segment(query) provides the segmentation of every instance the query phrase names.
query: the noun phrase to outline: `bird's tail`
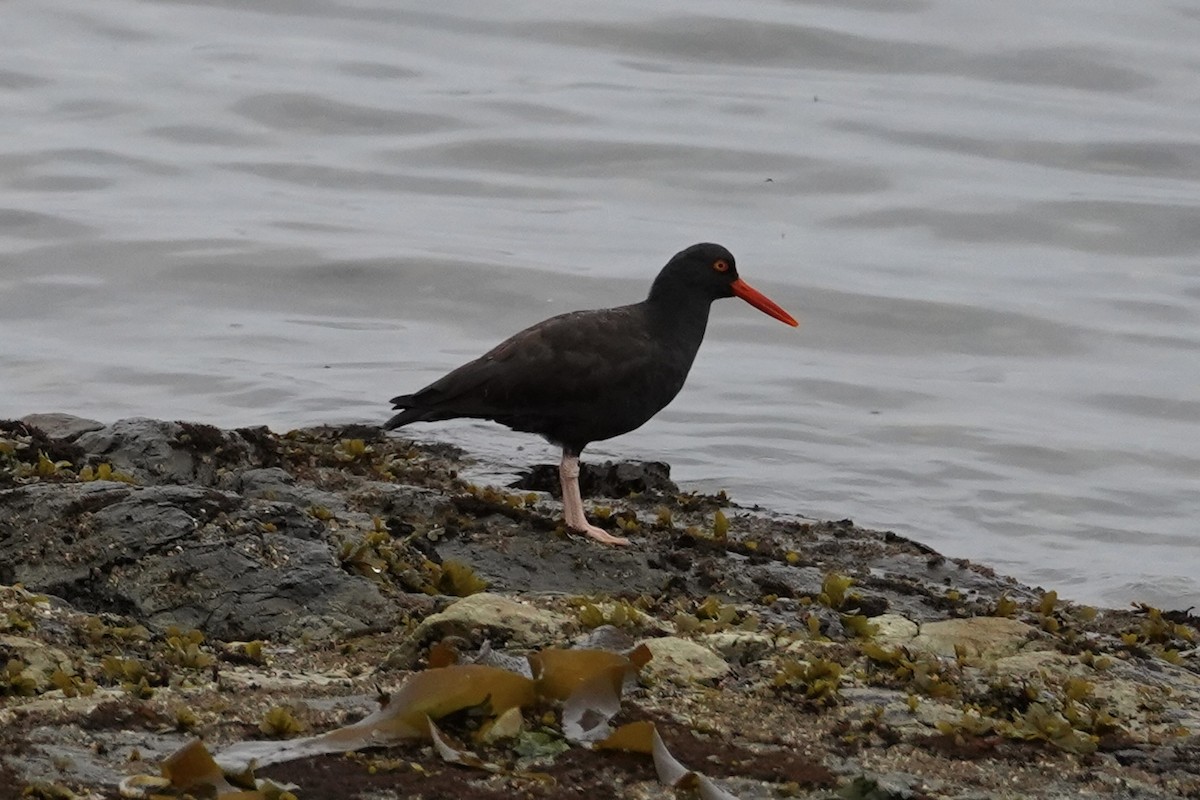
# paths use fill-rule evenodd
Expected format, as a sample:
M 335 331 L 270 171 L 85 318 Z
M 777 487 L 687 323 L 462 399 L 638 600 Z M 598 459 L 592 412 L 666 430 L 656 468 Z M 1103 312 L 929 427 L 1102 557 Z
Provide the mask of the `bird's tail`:
M 392 430 L 417 421 L 424 419 L 428 411 L 420 408 L 411 407 L 414 401 L 414 395 L 403 395 L 394 398 L 390 401 L 396 409 L 403 409 L 382 425 L 383 429 Z

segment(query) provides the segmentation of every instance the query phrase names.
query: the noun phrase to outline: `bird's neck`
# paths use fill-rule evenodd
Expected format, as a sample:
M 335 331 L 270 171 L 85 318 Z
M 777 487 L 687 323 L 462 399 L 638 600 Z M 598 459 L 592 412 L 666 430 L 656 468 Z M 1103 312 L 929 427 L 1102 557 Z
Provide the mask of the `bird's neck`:
M 691 348 L 693 353 L 698 349 L 704 337 L 712 301 L 710 297 L 701 294 L 684 291 L 655 292 L 656 285 L 645 302 L 650 323 L 658 335 L 663 339 L 671 340 L 681 346 Z

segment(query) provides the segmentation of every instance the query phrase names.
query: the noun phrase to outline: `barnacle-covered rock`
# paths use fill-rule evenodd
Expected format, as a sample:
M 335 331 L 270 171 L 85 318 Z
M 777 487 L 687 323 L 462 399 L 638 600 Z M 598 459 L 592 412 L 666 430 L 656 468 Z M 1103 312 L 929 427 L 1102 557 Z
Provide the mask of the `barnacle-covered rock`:
M 926 623 L 921 626 L 918 635 L 908 642 L 908 646 L 912 649 L 944 657 L 952 657 L 963 654 L 991 658 L 995 658 L 1016 653 L 1036 637 L 1037 630 L 1021 621 L 998 617 L 981 616 L 961 619 L 952 619 Z
M 658 637 L 641 641 L 654 657 L 644 670 L 652 678 L 663 679 L 683 684 L 712 682 L 724 677 L 730 670 L 726 661 L 707 647 L 691 640 L 674 637 Z
M 0 784 L 31 796 L 110 796 L 127 775 L 177 769 L 198 735 L 216 752 L 289 753 L 297 758 L 249 774 L 225 774 L 202 758 L 199 773 L 219 792 L 256 798 L 312 797 L 451 796 L 661 796 L 664 785 L 709 796 L 879 797 L 1062 797 L 1200 797 L 1195 765 L 1200 749 L 1200 621 L 1189 610 L 1087 608 L 889 532 L 776 515 L 645 479 L 664 472 L 623 467 L 612 473 L 612 497 L 589 496 L 595 521 L 634 540 L 631 548 L 601 548 L 564 530 L 559 505 L 544 493 L 483 485 L 497 465 L 476 465 L 456 448 L 392 437 L 369 425 L 313 428 L 286 433 L 138 419 L 106 425 L 45 420 L 0 424 L 0 648 L 7 680 L 0 703 Z M 513 674 L 542 698 L 531 704 L 504 699 Z M 168 788 L 162 780 L 144 780 L 148 793 Z

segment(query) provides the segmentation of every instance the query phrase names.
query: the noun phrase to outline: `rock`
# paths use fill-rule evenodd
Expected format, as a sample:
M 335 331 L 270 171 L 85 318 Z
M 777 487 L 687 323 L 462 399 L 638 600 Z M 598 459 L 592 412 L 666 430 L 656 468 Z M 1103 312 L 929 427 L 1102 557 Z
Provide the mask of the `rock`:
M 35 640 L 15 635 L 0 635 L 0 663 L 9 665 L 9 681 L 14 678 L 13 667 L 20 667 L 19 678 L 29 683 L 30 690 L 39 693 L 45 691 L 52 685 L 51 676 L 58 670 L 71 671 L 71 659 L 66 653 L 57 648 L 45 646 Z
M 704 635 L 698 638 L 702 644 L 721 655 L 728 662 L 740 664 L 750 663 L 767 657 L 778 648 L 774 638 L 766 634 L 757 632 L 730 630 Z
M 96 730 L 72 724 L 51 724 L 34 728 L 28 732 L 22 756 L 23 779 L 31 783 L 42 782 L 48 785 L 68 779 L 73 782 L 113 788 L 122 778 L 131 761 L 145 758 L 154 761 L 164 758 L 190 738 L 183 734 L 168 731 L 162 732 L 143 729 L 111 730 Z
M 251 690 L 264 690 L 277 693 L 284 693 L 288 691 L 309 691 L 326 687 L 341 686 L 348 687 L 352 685 L 350 677 L 343 672 L 328 672 L 293 670 L 281 671 L 272 669 L 238 665 L 223 666 L 220 673 L 223 684 Z
M 94 460 L 108 462 L 118 469 L 134 476 L 139 483 L 197 483 L 214 487 L 225 470 L 275 466 L 278 445 L 265 429 L 245 428 L 234 431 L 224 431 L 209 425 L 128 417 L 101 429 L 82 434 L 75 442 Z
M 944 620 L 922 624 L 919 634 L 908 643 L 910 649 L 939 656 L 953 658 L 956 654 L 956 646 L 963 647 L 968 655 L 990 658 L 997 658 L 1016 653 L 1031 641 L 1037 634 L 1037 629 L 1017 620 L 1001 617 L 981 617 Z
M 730 506 L 727 541 L 700 536 L 727 499 L 649 489 L 636 497 L 590 498 L 632 524 L 630 548 L 607 548 L 563 533 L 558 504 L 462 483 L 463 453 L 356 426 L 271 432 L 147 420 L 129 420 L 78 435 L 89 450 L 24 422 L 1 422 L 0 540 L 0 647 L 17 678 L 0 710 L 0 791 L 112 796 L 116 780 L 137 772 L 159 775 L 165 754 L 197 735 L 216 748 L 257 733 L 267 713 L 283 704 L 316 734 L 331 731 L 402 695 L 409 676 L 380 674 L 379 664 L 419 669 L 426 644 L 438 638 L 483 664 L 529 675 L 528 650 L 545 646 L 628 650 L 633 633 L 650 647 L 649 682 L 621 700 L 631 719 L 654 719 L 673 753 L 687 768 L 709 771 L 743 797 L 881 795 L 884 790 L 858 776 L 904 776 L 920 795 L 969 800 L 1002 785 L 1007 796 L 1044 800 L 1110 787 L 1124 798 L 1136 772 L 1138 798 L 1200 796 L 1195 764 L 1200 748 L 1199 620 L 1189 612 L 1110 611 L 1083 613 L 1064 600 L 1053 611 L 1061 626 L 1038 628 L 1040 591 L 893 534 Z M 414 746 L 398 754 L 414 768 L 390 771 L 384 786 L 364 760 L 340 758 L 274 765 L 257 773 L 314 792 L 366 798 L 461 790 L 461 770 Z M 639 756 L 576 748 L 537 767 L 579 796 L 658 796 L 651 766 Z M 783 663 L 830 661 L 843 668 L 837 699 L 816 712 L 803 684 L 776 685 Z M 1076 725 L 1071 743 L 1103 726 L 1096 755 L 1081 760 L 1019 722 L 1035 691 L 1041 720 Z M 880 663 L 862 648 L 860 624 L 843 621 L 856 607 L 875 624 L 877 642 L 913 650 L 909 663 Z M 64 660 L 93 694 L 82 697 L 33 679 Z M 548 612 L 587 601 L 621 625 L 582 633 L 571 612 Z M 818 594 L 830 574 L 852 578 L 847 601 L 832 609 Z M 557 738 L 542 707 L 524 712 L 525 736 Z M 506 770 L 488 777 L 489 791 L 528 793 L 527 779 Z M 487 711 L 445 718 L 446 734 L 469 737 Z M 135 483 L 84 480 L 104 461 L 135 476 Z M 148 683 L 127 682 L 112 656 L 136 660 Z M 1002 596 L 1016 601 L 1020 621 L 987 617 Z M 446 595 L 475 587 L 474 575 L 489 581 L 490 592 L 460 599 Z M 228 641 L 267 638 L 276 641 L 252 652 Z M 663 633 L 698 627 L 718 632 L 673 638 Z M 625 469 L 616 474 L 618 488 L 641 478 Z M 202 633 L 165 633 L 173 625 Z M 955 643 L 970 655 L 956 663 Z
M 610 462 L 599 465 L 585 462 L 581 463 L 579 481 L 582 495 L 586 497 L 602 497 L 623 498 L 635 493 L 678 494 L 680 489 L 670 478 L 670 466 L 662 462 Z M 556 497 L 560 497 L 561 489 L 558 465 L 539 464 L 532 467 L 511 484 L 510 488 L 547 492 Z
M 74 442 L 52 436 L 36 426 L 22 421 L 0 420 L 0 487 L 16 484 L 18 475 L 25 470 L 33 474 L 37 474 L 39 463 L 43 457 L 52 464 L 65 462 L 74 466 L 82 461 L 84 453 Z
M 129 612 L 151 628 L 202 627 L 211 636 L 235 639 L 273 638 L 302 633 L 320 639 L 371 628 L 397 614 L 371 581 L 342 570 L 318 522 L 294 506 L 265 504 L 261 507 L 230 494 L 189 486 L 133 486 L 119 482 L 98 481 L 66 484 L 32 484 L 0 493 L 0 580 L 56 595 L 84 610 Z M 265 528 L 258 515 L 266 512 L 271 528 Z
M 72 441 L 82 434 L 103 429 L 105 425 L 101 422 L 64 413 L 42 413 L 26 415 L 21 421 L 27 424 L 38 428 L 51 438 Z
M 84 717 L 92 713 L 102 705 L 117 702 L 128 697 L 128 693 L 123 689 L 114 689 L 100 687 L 88 695 L 78 695 L 74 697 L 65 697 L 61 691 L 49 692 L 36 699 L 28 700 L 18 704 L 13 703 L 0 709 L 0 726 L 19 725 L 22 718 L 34 718 L 57 714 Z
M 945 609 L 939 602 L 952 587 L 962 602 L 976 602 L 1005 595 L 1014 600 L 1032 601 L 1040 595 L 1008 578 L 965 561 L 948 559 L 925 546 L 889 532 L 885 532 L 885 545 L 869 556 L 860 558 L 863 572 L 852 573 L 856 581 L 849 591 L 880 596 L 887 600 L 887 610 L 904 616 L 918 623 L 943 619 Z
M 876 631 L 871 637 L 874 642 L 886 647 L 891 647 L 908 644 L 919 632 L 919 626 L 907 618 L 897 614 L 884 614 L 870 619 L 870 623 L 876 627 Z
M 103 579 L 117 563 L 132 563 L 144 556 L 165 549 L 195 533 L 202 521 L 230 508 L 228 496 L 189 487 L 137 487 L 111 480 L 58 485 L 46 483 L 31 484 L 0 493 L 0 580 L 6 583 L 19 582 L 34 590 L 50 592 L 70 601 L 82 593 L 110 597 L 102 588 Z
M 493 541 L 476 537 L 455 537 L 439 540 L 434 548 L 441 559 L 453 559 L 471 564 L 479 575 L 487 579 L 492 590 L 523 594 L 542 593 L 590 594 L 659 593 L 671 580 L 671 573 L 652 563 L 645 551 L 638 548 L 597 548 L 591 541 L 581 537 L 559 537 L 550 532 L 542 532 L 535 535 L 528 534 L 508 539 L 501 548 Z
M 518 708 L 511 708 L 498 716 L 493 725 L 483 731 L 480 738 L 483 743 L 492 744 L 508 739 L 514 739 L 525 729 L 524 718 Z
M 249 497 L 256 497 L 271 500 L 279 500 L 295 491 L 297 484 L 295 477 L 280 467 L 271 467 L 267 468 L 248 469 L 235 474 L 226 488 Z
M 105 459 L 118 469 L 133 475 L 141 482 L 159 482 L 166 481 L 179 483 L 191 480 L 195 474 L 195 460 L 191 454 L 181 447 L 174 446 L 183 430 L 179 423 L 141 418 L 131 418 L 118 421 L 100 430 L 83 434 L 75 441 L 86 453 Z
M 423 620 L 408 638 L 387 656 L 387 665 L 392 668 L 411 668 L 416 662 L 422 649 L 428 644 L 450 637 L 458 637 L 477 644 L 485 640 L 496 646 L 501 644 L 534 648 L 564 638 L 568 630 L 576 625 L 574 621 L 558 613 L 544 610 L 489 592 L 480 592 L 454 602 L 443 611 L 432 615 Z
M 229 480 L 218 480 L 218 486 L 227 487 L 248 498 L 253 498 L 305 508 L 319 507 L 334 512 L 343 512 L 347 506 L 347 499 L 340 494 L 297 484 L 293 476 L 280 467 L 247 470 L 230 474 Z
M 815 567 L 798 567 L 778 562 L 769 562 L 748 567 L 745 572 L 754 582 L 762 594 L 772 594 L 786 597 L 819 596 L 825 574 Z
M 724 677 L 729 671 L 729 666 L 722 658 L 706 647 L 693 641 L 676 637 L 658 637 L 641 641 L 649 648 L 653 657 L 643 670 L 644 675 L 685 685 L 700 682 L 712 682 Z
M 490 592 L 481 592 L 456 601 L 442 612 L 426 618 L 418 628 L 418 632 L 435 632 L 441 635 L 466 635 L 472 631 L 485 630 L 489 637 L 510 644 L 524 646 L 538 646 L 563 636 L 568 629 L 574 626 L 574 621 L 558 613 L 544 610 Z
M 1049 670 L 1060 674 L 1064 680 L 1070 666 L 1074 663 L 1070 657 L 1060 652 L 1049 650 L 1027 650 L 988 662 L 988 667 L 998 675 L 1021 677 Z
M 605 624 L 597 627 L 580 636 L 573 644 L 575 648 L 608 650 L 614 652 L 623 652 L 631 650 L 637 645 L 635 639 L 624 631 L 612 625 Z

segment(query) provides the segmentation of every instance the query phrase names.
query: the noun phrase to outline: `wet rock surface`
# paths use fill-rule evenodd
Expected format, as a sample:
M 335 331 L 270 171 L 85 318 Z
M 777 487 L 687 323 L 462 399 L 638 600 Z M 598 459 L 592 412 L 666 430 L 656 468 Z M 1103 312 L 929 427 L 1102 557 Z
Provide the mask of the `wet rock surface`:
M 308 429 L 285 434 L 144 419 L 103 424 L 60 414 L 0 423 L 0 585 L 0 658 L 8 667 L 0 689 L 0 799 L 60 788 L 95 797 L 115 797 L 120 776 L 157 770 L 156 761 L 195 734 L 214 744 L 264 736 L 263 716 L 279 705 L 293 710 L 304 730 L 327 730 L 368 711 L 381 684 L 395 685 L 436 646 L 517 654 L 539 645 L 573 646 L 609 630 L 663 649 L 623 713 L 656 721 L 677 758 L 697 765 L 740 797 L 1200 797 L 1200 666 L 1198 620 L 1187 611 L 1087 609 L 894 534 L 743 509 L 726 497 L 681 493 L 663 464 L 586 465 L 582 480 L 593 521 L 634 541 L 630 548 L 604 548 L 562 530 L 555 464 L 535 469 L 512 488 L 476 487 L 458 477 L 468 457 L 456 448 L 387 437 L 371 426 Z M 523 784 L 527 766 L 485 776 L 447 763 L 417 744 L 382 756 L 422 766 L 380 774 L 361 758 L 325 756 L 283 767 L 300 798 L 457 797 L 661 796 L 651 770 L 633 755 L 572 749 L 538 766 L 553 782 Z
M 599 464 L 583 462 L 580 466 L 579 484 L 584 497 L 626 498 L 630 496 L 650 495 L 654 497 L 678 493 L 678 487 L 670 478 L 670 466 L 662 462 L 610 462 Z M 535 465 L 519 477 L 509 488 L 532 490 L 546 492 L 561 500 L 561 486 L 558 465 Z

